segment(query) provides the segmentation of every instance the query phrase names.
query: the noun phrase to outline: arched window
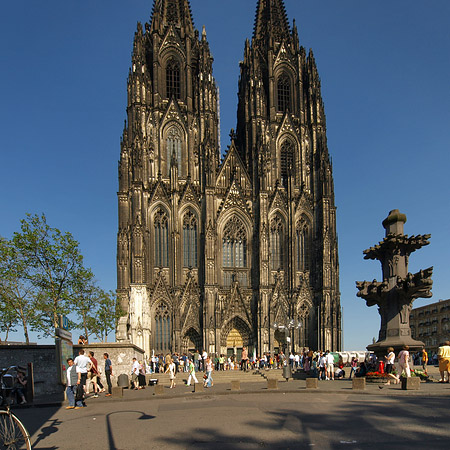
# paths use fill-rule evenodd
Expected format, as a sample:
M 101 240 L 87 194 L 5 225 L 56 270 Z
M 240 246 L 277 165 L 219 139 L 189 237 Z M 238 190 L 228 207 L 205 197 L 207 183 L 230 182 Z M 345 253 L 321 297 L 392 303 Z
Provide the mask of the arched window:
M 171 321 L 169 309 L 167 305 L 161 302 L 158 306 L 155 312 L 155 351 L 160 352 L 171 351 L 172 342 L 171 335 Z
M 197 267 L 197 224 L 197 219 L 194 213 L 187 211 L 183 218 L 183 263 L 184 267 Z
M 297 266 L 299 271 L 305 271 L 310 270 L 311 250 L 311 244 L 310 227 L 308 221 L 303 217 L 298 223 L 296 228 L 297 248 Z
M 223 235 L 223 267 L 234 268 L 243 268 L 247 266 L 247 239 L 244 225 L 238 217 L 233 216 L 226 224 Z
M 159 209 L 156 213 L 154 218 L 155 240 L 155 267 L 167 267 L 169 266 L 168 262 L 169 260 L 168 256 L 169 252 L 168 229 L 168 219 L 167 215 L 163 209 Z
M 282 269 L 284 267 L 283 260 L 283 252 L 284 248 L 283 241 L 283 224 L 281 219 L 278 215 L 271 221 L 270 228 L 270 243 L 271 269 L 274 270 Z
M 282 143 L 280 151 L 280 157 L 281 179 L 283 186 L 287 187 L 289 180 L 289 174 L 293 173 L 294 167 L 294 145 L 290 141 L 286 139 Z
M 180 99 L 180 95 L 181 91 L 180 86 L 180 66 L 178 62 L 174 59 L 170 59 L 167 63 L 166 68 L 166 90 L 167 98 L 172 99 L 170 98 Z
M 278 112 L 286 112 L 290 108 L 291 98 L 291 89 L 290 80 L 288 76 L 284 73 L 279 76 L 277 83 Z
M 181 133 L 178 127 L 174 126 L 169 129 L 167 133 L 166 143 L 167 169 L 167 175 L 169 175 L 172 162 L 173 159 L 178 168 L 178 173 L 181 177 L 183 175 L 182 170 L 182 142 Z

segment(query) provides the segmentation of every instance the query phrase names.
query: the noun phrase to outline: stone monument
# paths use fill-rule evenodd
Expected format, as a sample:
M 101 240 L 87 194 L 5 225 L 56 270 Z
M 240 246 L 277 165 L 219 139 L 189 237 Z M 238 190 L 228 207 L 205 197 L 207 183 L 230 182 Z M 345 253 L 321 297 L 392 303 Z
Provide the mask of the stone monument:
M 408 262 L 410 254 L 424 246 L 429 244 L 430 234 L 407 237 L 402 230 L 407 216 L 396 210 L 392 210 L 382 224 L 386 231 L 386 237 L 379 244 L 364 251 L 364 259 L 379 260 L 382 266 L 383 282 L 369 281 L 356 282 L 358 291 L 357 296 L 366 300 L 367 306 L 377 305 L 381 319 L 381 326 L 378 341 L 366 348 L 379 356 L 385 355 L 387 347 L 393 347 L 396 353 L 405 345 L 409 346 L 411 351 L 415 351 L 424 347 L 424 343 L 413 339 L 411 335 L 409 318 L 413 301 L 417 298 L 428 298 L 432 296 L 432 267 L 420 271 L 415 274 L 408 273 Z

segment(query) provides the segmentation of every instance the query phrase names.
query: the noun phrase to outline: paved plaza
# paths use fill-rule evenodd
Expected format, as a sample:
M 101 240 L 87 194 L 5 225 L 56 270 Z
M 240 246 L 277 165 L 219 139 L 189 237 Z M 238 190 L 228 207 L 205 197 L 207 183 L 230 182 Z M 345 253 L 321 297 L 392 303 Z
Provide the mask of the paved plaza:
M 123 398 L 87 398 L 87 407 L 80 410 L 65 410 L 64 405 L 48 402 L 42 406 L 16 410 L 30 431 L 35 449 L 164 449 L 290 449 L 315 447 L 319 449 L 349 448 L 353 449 L 431 447 L 435 449 L 450 448 L 449 410 L 450 384 L 422 383 L 419 391 L 403 391 L 399 387 L 368 384 L 365 391 L 354 391 L 350 381 L 320 382 L 318 390 L 307 390 L 305 380 L 279 381 L 278 390 L 268 390 L 266 381 L 262 377 L 246 375 L 239 391 L 232 391 L 228 380 L 222 382 L 217 374 L 218 382 L 211 388 L 199 393 L 193 393 L 192 388 L 179 383 L 175 389 L 165 387 L 163 396 L 155 395 L 152 387 L 139 391 L 125 390 Z

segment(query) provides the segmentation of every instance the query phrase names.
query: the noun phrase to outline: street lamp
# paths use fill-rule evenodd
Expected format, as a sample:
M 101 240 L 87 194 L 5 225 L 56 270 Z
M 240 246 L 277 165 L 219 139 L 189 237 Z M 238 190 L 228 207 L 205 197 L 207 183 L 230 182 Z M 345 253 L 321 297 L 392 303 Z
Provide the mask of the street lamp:
M 288 345 L 287 348 L 291 350 L 288 351 L 292 352 L 295 350 L 294 345 L 292 337 L 292 331 L 295 329 L 300 329 L 302 325 L 300 321 L 288 317 L 287 322 L 283 324 L 275 323 L 273 324 L 273 328 L 282 332 L 286 335 L 286 341 Z M 287 355 L 284 361 L 283 373 L 283 377 L 287 380 L 292 377 L 291 365 L 287 363 Z

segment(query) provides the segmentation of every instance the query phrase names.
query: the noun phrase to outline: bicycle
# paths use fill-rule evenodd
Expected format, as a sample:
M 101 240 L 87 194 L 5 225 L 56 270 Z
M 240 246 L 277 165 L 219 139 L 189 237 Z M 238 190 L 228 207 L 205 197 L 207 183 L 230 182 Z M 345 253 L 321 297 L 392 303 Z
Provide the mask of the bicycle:
M 0 371 L 0 450 L 15 450 L 24 449 L 31 450 L 31 446 L 30 435 L 23 424 L 16 415 L 11 412 L 10 407 L 12 400 L 12 392 L 14 385 L 14 377 L 9 372 L 18 369 L 15 365 Z

